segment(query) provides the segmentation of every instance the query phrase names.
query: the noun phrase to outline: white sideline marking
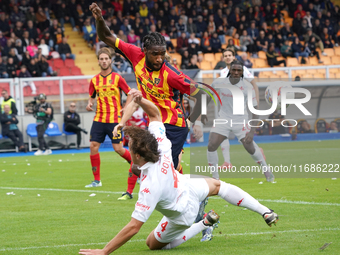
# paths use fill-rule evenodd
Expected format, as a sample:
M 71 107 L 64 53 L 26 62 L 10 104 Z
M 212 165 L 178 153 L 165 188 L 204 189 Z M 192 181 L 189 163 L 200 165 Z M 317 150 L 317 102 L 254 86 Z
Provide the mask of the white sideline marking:
M 217 234 L 214 236 L 252 236 L 270 234 L 279 234 L 292 233 L 307 232 L 328 231 L 340 231 L 340 228 L 325 228 L 321 229 L 298 229 L 278 231 L 258 232 L 252 232 L 238 233 L 234 233 L 223 235 Z M 58 248 L 65 247 L 78 246 L 82 246 L 85 248 L 89 246 L 96 245 L 104 245 L 108 243 L 106 242 L 101 242 L 99 243 L 75 244 L 54 245 L 50 246 L 40 246 L 26 247 L 10 248 L 0 249 L 0 251 L 8 251 L 25 250 L 32 249 L 51 248 Z M 147 240 L 145 239 L 138 239 L 136 240 L 131 240 L 127 242 L 143 242 Z
M 83 192 L 89 193 L 89 192 L 93 193 L 93 192 L 97 193 L 112 194 L 121 194 L 125 192 L 121 192 L 105 191 L 90 189 L 86 190 L 82 190 L 62 189 L 42 188 L 31 188 L 11 187 L 0 187 L 0 189 L 13 190 L 23 190 L 44 191 L 50 191 L 71 192 L 78 192 L 82 193 Z M 259 201 L 264 202 L 283 203 L 292 204 L 311 205 L 332 206 L 340 206 L 340 203 L 317 202 L 299 201 L 281 200 L 261 199 L 256 199 Z M 211 197 L 208 199 L 221 199 L 220 197 L 216 196 L 215 197 Z M 137 192 L 132 194 L 137 195 Z

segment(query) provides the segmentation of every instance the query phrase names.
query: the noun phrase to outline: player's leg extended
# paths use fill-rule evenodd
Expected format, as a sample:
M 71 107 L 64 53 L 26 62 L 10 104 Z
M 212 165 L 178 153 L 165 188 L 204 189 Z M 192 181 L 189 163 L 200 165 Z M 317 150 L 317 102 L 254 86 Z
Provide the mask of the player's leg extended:
M 127 183 L 128 185 L 127 190 L 126 192 L 122 194 L 122 196 L 118 198 L 118 200 L 123 201 L 128 200 L 133 198 L 133 196 L 132 194 L 136 184 L 137 180 L 138 176 L 139 178 L 140 173 L 138 175 L 134 174 L 138 170 L 137 166 L 134 165 L 133 162 L 131 162 L 128 175 Z M 140 172 L 140 170 L 138 171 Z
M 218 155 L 217 150 L 220 145 L 227 137 L 223 135 L 214 132 L 210 132 L 208 145 L 207 156 L 209 166 L 215 166 L 215 168 L 218 166 Z M 219 176 L 218 169 L 215 169 L 217 171 L 213 171 L 212 174 L 213 178 L 218 179 L 219 179 Z
M 176 170 L 181 174 L 183 174 L 183 168 L 181 164 L 181 162 L 182 156 L 184 152 L 183 153 L 183 149 L 182 148 L 181 152 L 178 157 L 178 162 L 179 162 L 177 167 Z
M 251 143 L 245 143 L 243 138 L 241 141 L 244 147 L 254 160 L 254 161 L 260 165 L 265 176 L 267 181 L 269 182 L 273 182 L 274 180 L 274 176 L 268 166 L 265 159 L 263 151 L 254 141 Z
M 225 139 L 221 144 L 221 148 L 224 159 L 224 162 L 222 166 L 226 167 L 230 167 L 231 168 L 232 166 L 230 158 L 230 146 L 229 139 Z
M 267 207 L 261 204 L 254 198 L 249 194 L 238 187 L 234 185 L 226 183 L 222 181 L 209 178 L 205 178 L 206 181 L 209 187 L 209 196 L 218 195 L 226 201 L 236 206 L 241 206 L 258 213 L 261 215 L 269 226 L 276 223 L 278 219 L 278 215 L 271 210 Z

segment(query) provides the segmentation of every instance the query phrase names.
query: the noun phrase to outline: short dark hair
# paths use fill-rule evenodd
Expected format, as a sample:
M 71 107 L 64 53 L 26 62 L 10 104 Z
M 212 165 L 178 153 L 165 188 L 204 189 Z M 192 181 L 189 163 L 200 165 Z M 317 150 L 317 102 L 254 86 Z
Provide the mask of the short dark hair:
M 130 144 L 130 148 L 129 148 L 133 153 L 138 154 L 145 159 L 145 161 L 154 163 L 158 161 L 160 157 L 160 153 L 158 150 L 158 144 L 156 138 L 148 131 L 140 128 L 138 127 L 130 126 L 124 128 L 124 133 L 132 139 L 132 143 Z
M 164 38 L 160 33 L 156 32 L 151 32 L 151 33 L 145 36 L 144 35 L 143 42 L 143 48 L 144 46 L 147 50 L 151 47 L 155 45 L 160 46 L 166 46 L 166 43 Z
M 230 63 L 230 66 L 229 71 L 227 77 L 231 76 L 230 75 L 230 70 L 231 70 L 233 65 L 241 65 L 242 68 L 242 70 L 244 65 L 243 62 L 240 61 L 236 59 L 234 60 Z M 243 71 L 242 74 L 241 78 L 245 77 L 243 75 Z

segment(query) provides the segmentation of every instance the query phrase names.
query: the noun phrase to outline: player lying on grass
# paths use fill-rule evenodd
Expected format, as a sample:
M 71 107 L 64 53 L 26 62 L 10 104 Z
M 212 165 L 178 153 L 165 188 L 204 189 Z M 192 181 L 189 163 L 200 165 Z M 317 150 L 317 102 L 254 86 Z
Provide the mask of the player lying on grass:
M 147 220 L 155 209 L 164 215 L 158 225 L 149 235 L 146 241 L 147 246 L 152 250 L 161 249 L 171 249 L 187 241 L 203 230 L 218 222 L 219 216 L 212 210 L 206 215 L 204 219 L 194 224 L 193 223 L 199 211 L 199 202 L 204 200 L 208 196 L 218 195 L 231 204 L 247 208 L 262 215 L 266 223 L 270 226 L 278 221 L 278 215 L 260 203 L 246 192 L 235 186 L 212 178 L 189 178 L 189 175 L 182 175 L 177 173 L 172 164 L 171 141 L 165 136 L 165 128 L 158 109 L 153 103 L 143 98 L 141 92 L 133 89 L 128 93 L 133 96 L 134 100 L 127 108 L 118 128 L 114 132 L 118 131 L 129 118 L 138 104 L 149 116 L 150 122 L 149 131 L 134 127 L 128 127 L 124 129 L 126 134 L 130 137 L 129 146 L 132 159 L 141 171 L 141 182 L 140 189 L 131 220 L 102 250 L 81 249 L 79 254 L 109 254 L 117 249 L 133 237 Z

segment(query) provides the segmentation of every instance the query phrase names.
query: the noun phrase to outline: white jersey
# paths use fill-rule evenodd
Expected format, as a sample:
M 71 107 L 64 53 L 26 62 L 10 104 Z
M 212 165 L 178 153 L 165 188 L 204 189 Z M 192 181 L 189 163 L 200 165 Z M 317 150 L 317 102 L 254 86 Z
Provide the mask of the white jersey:
M 174 219 L 185 212 L 189 198 L 189 194 L 187 182 L 187 178 L 177 172 L 174 168 L 172 162 L 171 144 L 170 140 L 166 137 L 164 124 L 161 122 L 152 121 L 149 126 L 149 132 L 154 135 L 158 142 L 158 149 L 161 153 L 159 161 L 155 163 L 148 162 L 140 168 L 141 172 L 141 182 L 138 197 L 132 217 L 142 222 L 146 222 L 153 211 L 155 209 L 170 219 Z
M 248 106 L 248 88 L 251 88 L 252 92 L 252 97 L 253 107 L 257 106 L 257 102 L 254 89 L 252 85 L 246 80 L 242 79 L 236 84 L 232 85 L 230 82 L 229 78 L 218 78 L 213 82 L 212 86 L 219 90 L 219 94 L 222 102 L 222 105 L 219 112 L 219 116 L 224 119 L 232 119 L 234 122 L 239 121 L 248 120 L 248 110 L 247 112 Z M 222 88 L 227 85 L 238 87 L 242 92 L 244 96 L 244 115 L 233 115 L 233 95 L 228 88 Z
M 249 71 L 247 67 L 243 66 L 243 73 L 244 77 L 247 81 L 251 82 L 254 78 L 253 74 Z M 222 68 L 220 75 L 221 78 L 226 78 L 229 72 L 229 68 L 227 67 L 223 69 Z

